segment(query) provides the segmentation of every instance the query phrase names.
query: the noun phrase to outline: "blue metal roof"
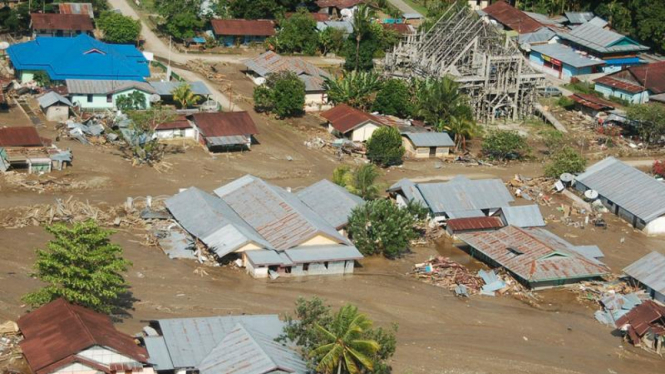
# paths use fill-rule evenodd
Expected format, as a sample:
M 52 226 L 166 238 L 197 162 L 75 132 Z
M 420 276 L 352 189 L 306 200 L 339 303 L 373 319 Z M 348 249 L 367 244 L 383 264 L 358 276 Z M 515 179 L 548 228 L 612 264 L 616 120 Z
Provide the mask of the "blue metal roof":
M 145 77 L 150 77 L 148 62 L 142 53 L 132 45 L 123 45 L 107 44 L 97 40 L 85 34 L 71 38 L 49 37 L 38 37 L 34 40 L 10 46 L 7 50 L 10 60 L 16 70 L 30 70 L 47 72 L 51 80 L 81 79 L 128 80 L 143 81 Z
M 629 58 L 605 59 L 605 61 L 606 65 L 611 65 L 609 66 L 616 65 L 636 64 L 640 64 L 644 62 L 637 57 L 631 57 Z

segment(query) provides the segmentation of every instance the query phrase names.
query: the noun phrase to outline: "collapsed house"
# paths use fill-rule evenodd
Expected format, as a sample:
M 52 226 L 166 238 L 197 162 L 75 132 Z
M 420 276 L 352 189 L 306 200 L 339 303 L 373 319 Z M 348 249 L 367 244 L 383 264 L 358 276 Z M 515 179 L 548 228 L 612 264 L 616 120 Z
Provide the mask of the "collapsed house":
M 148 363 L 149 357 L 147 351 L 135 343 L 133 338 L 116 330 L 108 316 L 70 303 L 62 299 L 57 299 L 21 317 L 17 322 L 24 339 L 20 345 L 27 362 L 34 374 L 47 374 L 56 373 L 61 374 L 89 372 L 111 374 L 140 372 L 144 374 L 155 373 Z
M 51 144 L 51 140 L 40 137 L 36 129 L 32 126 L 25 126 L 23 127 L 6 127 L 0 128 L 0 172 L 4 172 L 10 169 L 27 169 L 29 173 L 45 173 L 50 172 L 54 169 L 61 170 L 71 163 L 72 159 L 72 155 L 70 151 L 64 151 L 59 149 Z
M 647 300 L 631 310 L 616 321 L 616 327 L 625 334 L 625 338 L 634 345 L 661 354 L 665 341 L 665 307 L 651 300 Z
M 502 267 L 509 271 L 519 282 L 528 287 L 535 289 L 566 285 L 586 280 L 597 279 L 609 273 L 609 269 L 590 253 L 589 246 L 575 246 L 550 232 L 540 228 L 530 228 L 526 229 L 510 226 L 498 230 L 461 233 L 456 236 L 466 244 L 468 252 L 473 256 L 493 267 Z
M 316 197 L 329 190 L 339 197 L 342 193 L 323 183 L 301 192 L 300 196 L 255 177 L 248 175 L 214 190 L 215 196 L 193 187 L 183 191 L 166 200 L 166 206 L 173 217 L 187 232 L 202 242 L 214 256 L 220 259 L 232 254 L 238 256 L 249 274 L 255 277 L 276 277 L 282 275 L 296 276 L 353 273 L 355 261 L 364 258 L 341 232 L 349 219 L 343 215 L 360 204 L 358 200 L 347 198 L 339 202 L 341 207 L 329 209 L 331 202 L 316 202 Z M 309 205 L 325 204 L 312 209 Z M 328 196 L 324 199 L 332 200 L 335 196 Z M 325 214 L 316 213 L 325 210 Z
M 639 284 L 644 287 L 649 297 L 661 303 L 665 304 L 665 255 L 657 252 L 652 252 L 641 258 L 627 267 L 623 269 L 624 273 Z
M 274 340 L 283 333 L 285 323 L 276 315 L 239 315 L 237 316 L 224 316 L 152 320 L 144 330 L 144 344 L 158 373 L 192 373 L 209 374 L 226 373 L 267 374 L 282 373 L 305 374 L 309 372 L 303 359 L 292 347 Z
M 544 84 L 544 76 L 533 69 L 524 58 L 516 45 L 499 32 L 496 28 L 479 17 L 466 6 L 451 6 L 428 31 L 410 35 L 385 56 L 385 69 L 388 74 L 400 77 L 410 77 L 414 76 L 424 78 L 449 76 L 460 84 L 461 91 L 468 97 L 475 116 L 479 121 L 492 122 L 499 116 L 514 119 L 533 113 L 537 89 Z
M 596 192 L 599 199 L 610 211 L 632 224 L 632 226 L 650 235 L 660 235 L 665 234 L 665 184 L 633 167 L 628 165 L 613 157 L 609 157 L 589 167 L 586 171 L 575 178 L 574 187 L 581 192 L 592 190 Z

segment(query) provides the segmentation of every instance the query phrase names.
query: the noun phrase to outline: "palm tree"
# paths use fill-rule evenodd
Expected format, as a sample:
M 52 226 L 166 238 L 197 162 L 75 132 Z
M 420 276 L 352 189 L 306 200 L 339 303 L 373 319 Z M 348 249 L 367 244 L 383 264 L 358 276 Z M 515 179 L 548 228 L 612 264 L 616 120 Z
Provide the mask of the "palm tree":
M 365 315 L 358 312 L 357 307 L 350 305 L 344 305 L 336 315 L 329 329 L 316 324 L 316 328 L 323 338 L 325 343 L 312 351 L 309 355 L 318 359 L 317 372 L 327 374 L 340 373 L 358 374 L 364 370 L 373 371 L 373 362 L 371 357 L 379 351 L 380 345 L 374 340 L 363 339 L 363 333 L 372 327 L 372 322 Z
M 370 97 L 381 88 L 382 81 L 379 75 L 372 71 L 366 72 L 351 71 L 339 78 L 333 79 L 326 77 L 324 83 L 327 94 L 327 100 L 337 105 L 343 103 L 359 109 L 364 110 L 368 108 L 372 101 Z
M 374 15 L 374 11 L 367 4 L 363 3 L 358 6 L 355 11 L 353 15 L 353 32 L 355 36 L 356 42 L 356 54 L 355 71 L 358 71 L 359 65 L 359 59 L 360 43 L 364 35 L 369 31 L 370 23 L 370 18 Z
M 425 122 L 432 125 L 436 125 L 442 121 L 445 123 L 453 116 L 460 106 L 465 105 L 465 97 L 459 92 L 459 84 L 453 80 L 447 77 L 437 79 L 427 79 L 416 84 L 417 108 L 417 115 L 423 118 Z
M 372 164 L 363 164 L 354 171 L 353 176 L 353 193 L 361 197 L 366 200 L 371 200 L 376 198 L 379 193 L 379 187 L 376 183 L 377 179 L 381 174 L 378 168 Z
M 479 134 L 480 130 L 477 124 L 471 119 L 466 118 L 462 117 L 451 117 L 448 124 L 444 125 L 443 129 L 453 134 L 454 135 L 455 149 L 458 150 L 461 148 L 464 152 L 466 149 L 466 140 L 476 136 Z
M 193 92 L 190 85 L 187 83 L 182 83 L 171 92 L 174 100 L 180 104 L 181 109 L 186 109 L 190 106 L 195 104 L 201 100 L 201 97 Z

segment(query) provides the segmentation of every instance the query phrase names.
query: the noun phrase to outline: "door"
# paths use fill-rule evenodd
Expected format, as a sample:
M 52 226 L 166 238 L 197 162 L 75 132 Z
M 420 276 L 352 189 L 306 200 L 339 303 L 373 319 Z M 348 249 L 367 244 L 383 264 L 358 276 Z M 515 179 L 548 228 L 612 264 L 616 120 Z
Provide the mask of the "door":
M 430 147 L 429 150 L 429 157 L 431 158 L 436 157 L 436 147 Z

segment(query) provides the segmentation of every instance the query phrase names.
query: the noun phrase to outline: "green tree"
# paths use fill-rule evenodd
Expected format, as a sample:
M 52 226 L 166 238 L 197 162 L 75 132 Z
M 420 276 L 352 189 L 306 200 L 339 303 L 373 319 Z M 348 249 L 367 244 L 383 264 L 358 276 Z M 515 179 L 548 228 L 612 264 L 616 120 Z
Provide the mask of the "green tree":
M 132 44 L 137 42 L 139 38 L 141 30 L 141 22 L 132 18 L 113 11 L 104 11 L 97 21 L 97 26 L 103 33 L 103 40 L 110 43 L 125 44 Z
M 482 153 L 491 159 L 498 160 L 511 160 L 524 158 L 530 150 L 525 138 L 520 135 L 515 131 L 499 130 L 491 132 L 484 140 L 482 146 Z
M 235 0 L 230 2 L 230 11 L 234 18 L 249 19 L 273 19 L 277 13 L 283 12 L 283 8 L 279 5 L 278 1 L 272 0 Z
M 181 109 L 186 109 L 202 100 L 201 96 L 197 95 L 193 92 L 190 84 L 186 83 L 182 83 L 171 91 L 174 101 L 178 102 Z
M 654 48 L 656 52 L 665 53 L 665 22 L 662 21 L 665 19 L 665 2 L 661 1 L 641 0 L 634 0 L 631 3 L 634 14 L 635 36 Z
M 259 86 L 255 87 L 254 91 L 255 107 L 257 110 L 274 112 L 278 117 L 283 118 L 301 115 L 303 112 L 305 101 L 305 84 L 295 73 L 288 71 L 283 71 L 269 74 L 263 87 Z
M 454 117 L 459 119 L 472 120 L 473 118 L 471 109 L 467 104 L 467 98 L 461 94 L 458 83 L 447 77 L 437 79 L 429 78 L 423 81 L 415 81 L 416 105 L 416 116 L 441 131 L 450 120 Z
M 355 54 L 355 64 L 353 70 L 357 71 L 361 68 L 360 61 L 360 51 L 361 41 L 366 37 L 371 35 L 371 19 L 375 13 L 368 5 L 363 3 L 358 6 L 353 14 L 353 31 L 352 36 L 356 43 Z M 363 67 L 363 70 L 369 70 Z M 372 52 L 372 58 L 373 56 L 373 50 Z
M 324 55 L 331 53 L 339 54 L 344 46 L 345 41 L 345 37 L 344 30 L 342 29 L 332 27 L 328 27 L 319 33 L 319 40 L 321 52 Z
M 364 333 L 372 328 L 372 322 L 363 314 L 359 313 L 357 307 L 347 304 L 342 307 L 335 317 L 329 329 L 317 324 L 317 329 L 323 338 L 323 343 L 311 352 L 310 356 L 317 358 L 319 363 L 316 368 L 318 372 L 327 374 L 340 373 L 358 374 L 367 371 L 373 371 L 373 363 L 371 358 L 381 348 L 375 340 L 364 339 Z
M 303 53 L 307 55 L 315 55 L 319 42 L 319 37 L 316 31 L 316 22 L 305 8 L 299 8 L 297 13 L 286 19 L 281 22 L 279 31 L 276 38 L 277 44 L 277 49 L 280 52 L 295 53 Z
M 639 123 L 638 132 L 642 139 L 649 144 L 653 144 L 659 141 L 665 134 L 665 106 L 659 105 L 642 104 L 638 105 L 634 105 L 629 107 L 627 111 L 628 118 Z
M 44 87 L 48 87 L 51 85 L 51 81 L 49 75 L 44 71 L 38 71 L 34 73 L 33 79 L 39 86 Z
M 456 149 L 466 151 L 466 141 L 474 137 L 478 136 L 481 132 L 480 128 L 474 120 L 467 117 L 451 117 L 448 122 L 443 127 L 444 130 L 453 135 Z
M 121 300 L 128 294 L 128 286 L 122 275 L 132 263 L 122 258 L 122 249 L 119 245 L 111 243 L 110 238 L 113 232 L 99 227 L 93 220 L 81 223 L 76 223 L 70 227 L 63 224 L 57 224 L 46 227 L 46 231 L 53 235 L 54 239 L 48 242 L 46 250 L 38 250 L 34 276 L 47 284 L 43 289 L 24 295 L 23 300 L 35 308 L 61 297 L 73 303 L 104 313 L 117 313 L 122 306 Z
M 565 146 L 554 154 L 549 164 L 545 168 L 545 176 L 553 178 L 558 178 L 561 174 L 566 173 L 576 174 L 584 171 L 587 163 L 587 160 L 581 154 L 571 147 Z
M 385 167 L 400 164 L 404 155 L 405 150 L 402 144 L 402 138 L 398 129 L 394 127 L 385 126 L 376 129 L 366 143 L 367 153 L 367 158 L 372 162 Z
M 122 111 L 141 110 L 145 110 L 147 107 L 147 101 L 144 93 L 140 91 L 134 91 L 129 94 L 121 95 L 117 97 L 116 102 L 116 108 Z
M 254 107 L 255 111 L 260 112 L 271 112 L 274 108 L 274 99 L 272 95 L 273 91 L 265 85 L 261 85 L 255 87 L 253 91 Z
M 128 111 L 127 115 L 131 122 L 129 129 L 129 136 L 125 138 L 127 145 L 123 150 L 128 158 L 132 159 L 134 164 L 146 164 L 151 165 L 160 161 L 163 154 L 164 149 L 163 145 L 159 143 L 155 135 L 155 129 L 159 124 L 173 120 L 175 116 L 173 112 L 154 107 L 147 110 L 142 110 Z
M 182 40 L 196 36 L 198 31 L 201 31 L 206 22 L 201 15 L 202 0 L 155 0 L 155 8 L 161 18 L 158 27 L 162 31 L 172 36 L 177 39 Z
M 379 195 L 380 191 L 380 187 L 376 180 L 382 175 L 380 171 L 374 164 L 364 164 L 352 170 L 348 165 L 342 165 L 336 168 L 333 172 L 333 182 L 345 188 L 350 192 L 361 197 L 366 200 L 376 199 Z
M 383 114 L 396 116 L 402 118 L 407 118 L 411 117 L 413 109 L 410 91 L 408 85 L 405 81 L 398 79 L 388 79 L 383 84 L 381 88 L 378 92 L 372 106 L 372 110 Z
M 365 204 L 354 209 L 349 218 L 348 231 L 351 239 L 361 253 L 368 256 L 381 254 L 388 258 L 394 259 L 406 251 L 410 241 L 418 238 L 418 233 L 413 226 L 417 223 L 415 216 L 408 209 L 401 209 L 391 201 L 383 199 L 370 201 Z
M 337 105 L 343 103 L 362 110 L 368 109 L 372 102 L 372 96 L 382 87 L 382 82 L 379 75 L 373 72 L 361 72 L 351 71 L 336 79 L 325 77 L 324 86 L 327 92 L 327 101 Z

